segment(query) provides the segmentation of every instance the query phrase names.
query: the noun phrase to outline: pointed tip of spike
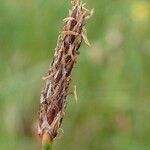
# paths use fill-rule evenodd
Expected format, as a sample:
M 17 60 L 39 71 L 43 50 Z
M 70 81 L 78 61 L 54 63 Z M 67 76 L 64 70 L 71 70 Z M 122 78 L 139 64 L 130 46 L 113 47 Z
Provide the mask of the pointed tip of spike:
M 77 4 L 78 0 L 71 0 L 71 4 L 74 6 Z

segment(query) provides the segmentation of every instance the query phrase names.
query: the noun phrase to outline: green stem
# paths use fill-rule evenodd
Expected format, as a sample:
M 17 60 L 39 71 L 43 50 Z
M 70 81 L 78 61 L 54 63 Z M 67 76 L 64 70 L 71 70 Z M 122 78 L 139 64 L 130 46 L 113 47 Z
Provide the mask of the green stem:
M 52 150 L 52 143 L 50 142 L 48 143 L 46 143 L 42 144 L 42 150 Z
M 52 141 L 50 137 L 49 133 L 44 133 L 42 139 L 42 150 L 52 150 Z

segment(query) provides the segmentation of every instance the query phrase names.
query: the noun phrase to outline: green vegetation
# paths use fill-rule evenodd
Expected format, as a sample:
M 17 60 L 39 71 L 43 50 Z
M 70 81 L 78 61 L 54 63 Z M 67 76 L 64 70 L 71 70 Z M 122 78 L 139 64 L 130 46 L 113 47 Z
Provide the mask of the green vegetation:
M 89 48 L 83 44 L 80 50 L 79 60 L 75 67 L 73 74 L 73 81 L 70 90 L 72 90 L 75 84 L 77 88 L 78 101 L 77 104 L 72 95 L 68 96 L 68 105 L 63 124 L 64 135 L 61 139 L 61 130 L 53 146 L 54 150 L 150 150 L 150 126 L 150 101 L 150 73 L 149 69 L 150 59 L 150 4 L 148 0 L 85 0 L 89 7 L 95 9 L 94 15 L 87 24 L 88 32 L 88 37 L 93 47 Z M 69 0 L 12 0 L 1 0 L 0 3 L 0 114 L 1 118 L 0 131 L 0 149 L 5 150 L 40 150 L 41 144 L 38 138 L 36 126 L 38 116 L 37 112 L 39 105 L 39 100 L 41 88 L 43 84 L 41 77 L 45 75 L 47 69 L 53 55 L 58 33 L 62 26 L 62 19 L 67 16 L 68 10 L 71 6 Z

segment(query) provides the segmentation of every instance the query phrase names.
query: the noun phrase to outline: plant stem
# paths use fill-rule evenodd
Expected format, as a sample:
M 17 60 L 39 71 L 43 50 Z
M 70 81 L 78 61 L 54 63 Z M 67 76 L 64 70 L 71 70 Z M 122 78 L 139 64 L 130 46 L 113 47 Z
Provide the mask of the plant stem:
M 43 135 L 42 142 L 42 150 L 52 150 L 52 141 L 49 134 L 48 133 L 44 133 Z

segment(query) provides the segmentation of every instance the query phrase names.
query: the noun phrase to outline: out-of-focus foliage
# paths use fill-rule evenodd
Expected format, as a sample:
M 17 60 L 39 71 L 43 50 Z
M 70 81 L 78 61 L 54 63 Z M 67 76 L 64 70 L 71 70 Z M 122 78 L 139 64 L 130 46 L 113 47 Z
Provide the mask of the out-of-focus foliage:
M 73 73 L 73 81 L 70 90 L 72 90 L 75 83 L 77 87 L 78 100 L 77 104 L 72 96 L 68 96 L 68 105 L 65 118 L 63 123 L 64 135 L 61 139 L 61 132 L 54 145 L 54 150 L 150 150 L 150 118 L 150 38 L 150 2 L 145 0 L 85 0 L 89 7 L 95 9 L 94 15 L 89 21 L 87 25 L 88 31 L 88 36 L 92 44 L 91 49 L 83 45 L 80 50 L 81 52 Z M 62 19 L 67 16 L 70 5 L 70 0 L 1 0 L 0 3 L 0 149 L 6 150 L 40 150 L 40 142 L 36 132 L 37 112 L 39 105 L 40 90 L 43 84 L 41 77 L 45 75 L 49 64 L 53 56 L 54 50 L 59 32 L 62 26 Z

